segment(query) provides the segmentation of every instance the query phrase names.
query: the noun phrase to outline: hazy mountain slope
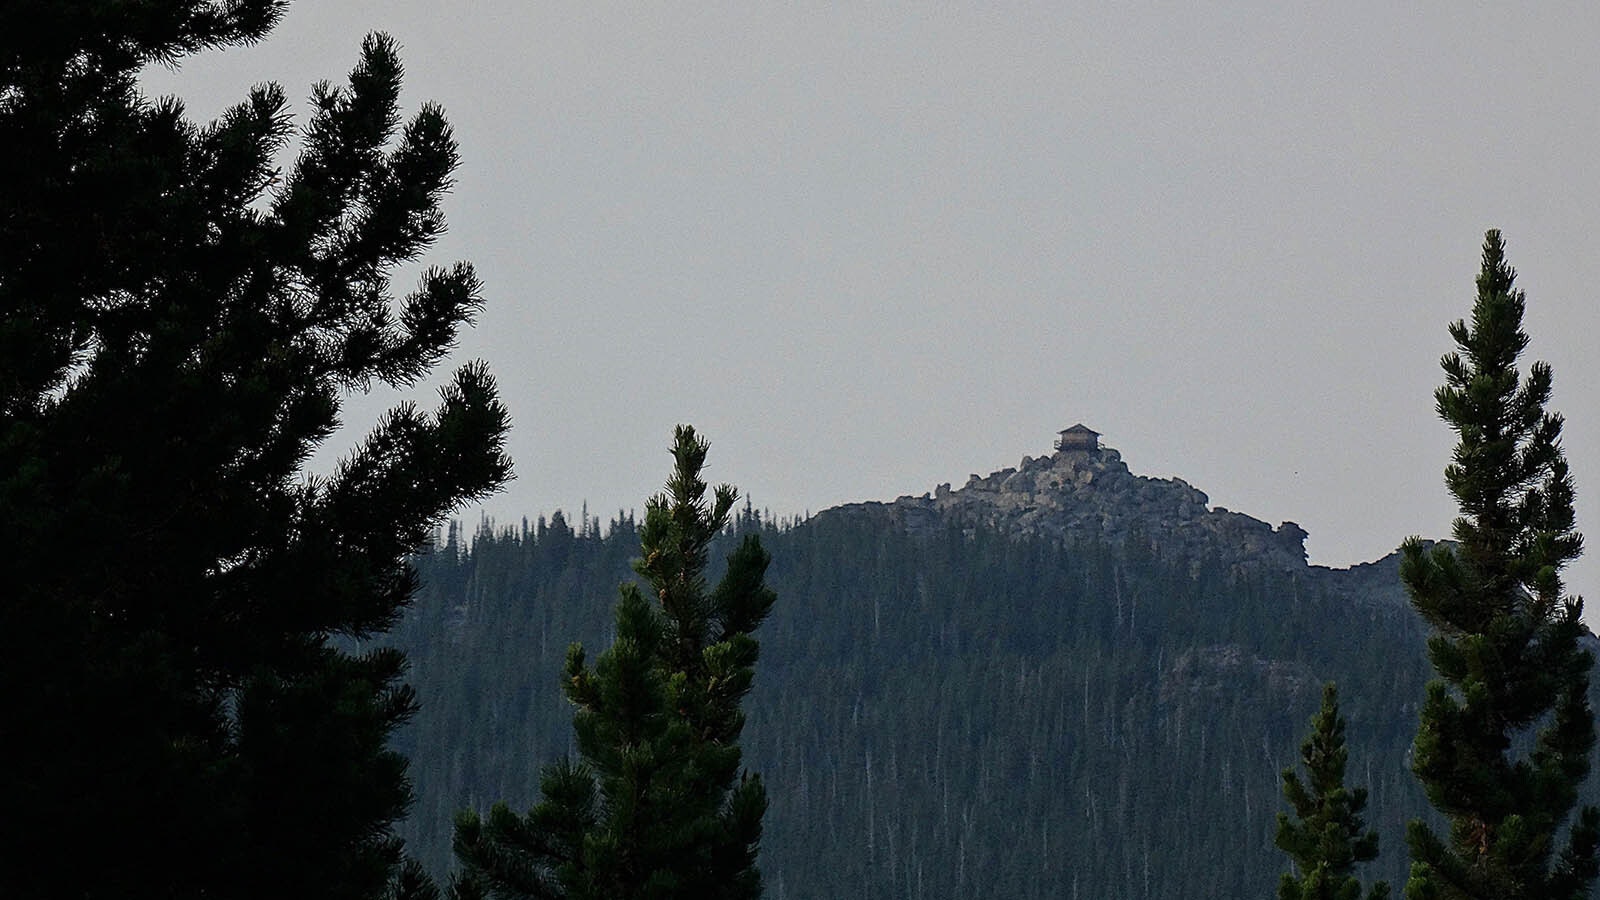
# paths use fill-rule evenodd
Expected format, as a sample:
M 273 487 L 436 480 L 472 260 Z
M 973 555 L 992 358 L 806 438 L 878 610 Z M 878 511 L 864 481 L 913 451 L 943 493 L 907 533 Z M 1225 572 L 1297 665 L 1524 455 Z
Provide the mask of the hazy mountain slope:
M 1403 868 L 1400 823 L 1423 806 L 1404 762 L 1426 673 L 1421 631 L 1397 587 L 1393 559 L 1347 572 L 1305 566 L 1299 530 L 1208 508 L 1187 484 L 1135 477 L 1110 456 L 1065 460 L 1032 468 L 1026 488 L 1005 472 L 937 496 L 838 508 L 781 530 L 745 517 L 741 529 L 761 528 L 774 560 L 769 579 L 780 600 L 766 627 L 745 737 L 748 764 L 764 773 L 772 799 L 762 860 L 771 897 L 1169 897 L 1270 895 L 1284 860 L 1271 845 L 1280 769 L 1289 764 L 1325 678 L 1341 682 L 1352 747 L 1352 777 L 1372 788 L 1371 819 L 1384 835 L 1383 872 L 1395 878 Z M 395 638 L 411 652 L 424 711 L 401 740 L 412 759 L 419 797 L 407 838 L 437 871 L 448 864 L 449 818 L 456 808 L 504 799 L 523 809 L 534 801 L 538 766 L 569 750 L 570 714 L 556 683 L 568 641 L 604 647 L 617 585 L 638 545 L 630 521 L 575 533 L 560 520 L 511 534 L 480 534 L 469 553 L 453 541 L 419 561 L 426 587 Z

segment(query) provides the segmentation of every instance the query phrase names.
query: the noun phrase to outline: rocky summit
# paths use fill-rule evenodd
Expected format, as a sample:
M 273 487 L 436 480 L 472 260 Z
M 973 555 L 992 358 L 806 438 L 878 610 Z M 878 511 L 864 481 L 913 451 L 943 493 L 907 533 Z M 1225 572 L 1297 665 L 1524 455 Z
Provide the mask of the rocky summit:
M 835 515 L 887 517 L 913 532 L 924 532 L 956 524 L 969 527 L 981 525 L 1021 535 L 1121 544 L 1135 538 L 1146 542 L 1161 557 L 1178 560 L 1221 559 L 1231 565 L 1297 571 L 1306 569 L 1305 530 L 1291 521 L 1274 526 L 1244 514 L 1209 505 L 1208 495 L 1179 478 L 1158 478 L 1133 474 L 1117 450 L 1093 442 L 1088 446 L 1068 446 L 1046 457 L 1023 457 L 1019 465 L 981 476 L 974 474 L 958 489 L 946 483 L 920 496 L 902 496 L 890 503 L 870 502 L 845 505 L 828 512 Z

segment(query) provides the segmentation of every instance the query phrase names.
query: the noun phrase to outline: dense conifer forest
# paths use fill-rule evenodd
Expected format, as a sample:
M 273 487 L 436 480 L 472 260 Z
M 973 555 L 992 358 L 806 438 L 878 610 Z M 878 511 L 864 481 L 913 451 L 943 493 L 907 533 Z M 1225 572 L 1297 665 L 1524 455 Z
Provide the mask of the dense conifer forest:
M 1400 591 L 1394 558 L 1354 570 L 1271 571 L 1205 559 L 1165 562 L 1132 540 L 1121 546 L 1064 545 L 964 527 L 915 536 L 886 522 L 831 512 L 778 526 L 747 510 L 724 538 L 757 530 L 774 558 L 767 578 L 779 599 L 761 633 L 763 650 L 743 739 L 747 763 L 765 778 L 771 798 L 761 862 L 768 897 L 1143 897 L 1262 896 L 1271 893 L 1286 862 L 1273 845 L 1281 770 L 1295 763 L 1300 740 L 1328 679 L 1342 685 L 1353 781 L 1369 788 L 1368 819 L 1383 839 L 1373 875 L 1404 881 L 1403 822 L 1427 808 L 1407 763 L 1427 670 L 1423 627 Z M 605 648 L 618 586 L 640 544 L 632 517 L 570 523 L 559 515 L 511 529 L 482 525 L 471 540 L 454 527 L 418 562 L 423 590 L 393 637 L 412 660 L 422 711 L 397 744 L 410 758 L 419 799 L 401 833 L 437 874 L 449 868 L 450 820 L 459 809 L 505 800 L 520 812 L 537 800 L 538 767 L 572 752 L 569 707 L 557 683 L 569 641 Z

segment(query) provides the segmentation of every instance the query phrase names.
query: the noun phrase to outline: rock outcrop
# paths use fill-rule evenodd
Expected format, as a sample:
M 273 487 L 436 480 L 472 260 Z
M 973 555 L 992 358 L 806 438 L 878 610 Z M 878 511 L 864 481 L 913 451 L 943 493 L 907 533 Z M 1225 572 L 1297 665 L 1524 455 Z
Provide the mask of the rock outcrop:
M 1133 474 L 1114 448 L 1070 449 L 1039 458 L 1024 457 L 1019 464 L 982 476 L 974 474 L 959 489 L 945 483 L 923 496 L 903 496 L 890 503 L 856 503 L 836 508 L 833 514 L 889 517 L 915 533 L 943 527 L 949 522 L 968 527 L 981 525 L 1020 535 L 1111 543 L 1142 540 L 1161 556 L 1179 560 L 1218 558 L 1231 565 L 1301 571 L 1306 569 L 1305 530 L 1291 521 L 1275 527 L 1247 515 L 1210 505 L 1208 495 L 1180 479 L 1163 479 Z

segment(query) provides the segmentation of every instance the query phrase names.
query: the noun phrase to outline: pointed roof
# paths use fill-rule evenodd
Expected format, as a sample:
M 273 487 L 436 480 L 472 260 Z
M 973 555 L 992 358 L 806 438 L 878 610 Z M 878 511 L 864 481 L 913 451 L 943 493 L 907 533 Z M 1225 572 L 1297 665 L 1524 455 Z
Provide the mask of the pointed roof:
M 1098 437 L 1100 433 L 1090 429 L 1081 423 L 1077 423 L 1069 428 L 1060 431 L 1059 434 L 1064 435 L 1084 435 Z

